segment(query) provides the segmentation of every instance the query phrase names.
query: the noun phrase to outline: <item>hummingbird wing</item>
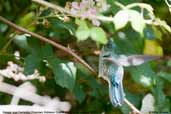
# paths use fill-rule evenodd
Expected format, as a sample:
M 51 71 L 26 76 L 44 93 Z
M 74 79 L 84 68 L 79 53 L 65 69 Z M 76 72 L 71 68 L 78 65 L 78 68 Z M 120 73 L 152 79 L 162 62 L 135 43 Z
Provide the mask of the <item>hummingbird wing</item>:
M 126 57 L 125 55 L 121 55 L 120 58 L 117 59 L 117 61 L 120 65 L 125 66 L 135 66 L 140 65 L 146 62 L 154 60 L 160 58 L 160 56 L 146 55 L 133 55 Z
M 108 71 L 109 77 L 108 75 L 109 79 L 109 94 L 110 100 L 112 104 L 114 107 L 121 106 L 124 102 L 124 94 L 122 82 L 123 76 L 124 71 L 122 66 L 117 67 L 113 64 L 112 63 L 109 67 Z

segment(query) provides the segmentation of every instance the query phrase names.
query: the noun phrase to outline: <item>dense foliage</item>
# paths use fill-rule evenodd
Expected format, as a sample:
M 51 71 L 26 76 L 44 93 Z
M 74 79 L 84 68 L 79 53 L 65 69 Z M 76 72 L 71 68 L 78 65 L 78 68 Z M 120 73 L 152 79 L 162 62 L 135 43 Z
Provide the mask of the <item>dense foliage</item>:
M 48 0 L 48 2 L 52 3 L 64 8 L 66 12 L 60 12 L 49 7 L 45 7 L 30 0 L 0 0 L 0 15 L 20 26 L 46 37 L 53 41 L 71 49 L 97 71 L 98 71 L 98 57 L 101 47 L 106 44 L 109 38 L 113 39 L 117 46 L 118 51 L 128 55 L 135 54 L 159 55 L 163 58 L 135 67 L 126 67 L 124 77 L 124 88 L 127 99 L 139 109 L 142 107 L 142 100 L 149 92 L 154 96 L 155 102 L 154 107 L 156 111 L 171 112 L 171 91 L 170 87 L 171 81 L 171 59 L 170 55 L 171 51 L 171 18 L 170 20 L 171 13 L 167 3 L 162 0 L 155 0 L 151 1 L 147 0 L 97 0 L 93 1 L 89 0 L 90 4 L 86 5 L 85 0 L 81 1 L 77 0 L 75 2 L 64 0 Z M 122 113 L 127 114 L 130 112 L 130 108 L 125 104 L 121 107 L 115 108 L 110 104 L 107 82 L 90 72 L 84 65 L 80 64 L 77 60 L 67 53 L 59 49 L 55 48 L 47 42 L 43 42 L 27 34 L 23 34 L 0 21 L 0 68 L 2 69 L 6 67 L 8 61 L 12 61 L 24 67 L 24 72 L 26 75 L 34 73 L 35 68 L 39 70 L 40 74 L 46 76 L 46 82 L 42 83 L 36 80 L 31 81 L 37 88 L 40 95 L 58 96 L 60 99 L 68 101 L 71 103 L 72 107 L 71 111 L 80 112 L 84 112 L 118 114 Z M 0 92 L 0 104 L 8 104 L 12 98 L 8 95 Z M 21 81 L 16 82 L 11 79 L 5 79 L 6 82 L 17 85 L 24 83 Z M 22 56 L 20 60 L 16 59 L 13 53 L 18 50 Z M 19 104 L 30 104 L 29 102 L 23 101 Z

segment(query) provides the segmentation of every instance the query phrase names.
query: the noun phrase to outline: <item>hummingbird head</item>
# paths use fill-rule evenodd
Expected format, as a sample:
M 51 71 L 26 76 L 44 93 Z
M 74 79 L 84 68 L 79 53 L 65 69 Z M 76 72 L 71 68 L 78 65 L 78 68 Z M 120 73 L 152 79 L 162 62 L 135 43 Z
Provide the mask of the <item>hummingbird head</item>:
M 116 44 L 114 43 L 113 39 L 109 39 L 109 40 L 106 46 L 105 47 L 109 49 L 113 49 L 116 48 Z
M 113 56 L 114 54 L 114 53 L 116 46 L 112 39 L 109 39 L 108 43 L 104 46 L 101 53 L 103 58 L 108 58 Z
M 107 60 L 109 59 L 107 58 L 112 58 L 114 54 L 114 50 L 116 46 L 111 38 L 105 46 L 103 46 L 103 47 L 100 54 L 99 59 L 99 77 L 102 77 L 106 80 L 108 80 L 108 76 L 107 78 L 108 72 L 108 64 L 111 62 Z

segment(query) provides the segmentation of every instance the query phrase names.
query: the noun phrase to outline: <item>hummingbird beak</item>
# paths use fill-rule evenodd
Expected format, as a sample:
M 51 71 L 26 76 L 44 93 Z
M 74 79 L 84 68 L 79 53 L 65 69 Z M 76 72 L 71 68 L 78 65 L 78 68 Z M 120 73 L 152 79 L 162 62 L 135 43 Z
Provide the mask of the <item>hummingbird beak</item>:
M 112 58 L 110 57 L 104 57 L 103 60 L 106 61 L 111 62 L 112 60 Z

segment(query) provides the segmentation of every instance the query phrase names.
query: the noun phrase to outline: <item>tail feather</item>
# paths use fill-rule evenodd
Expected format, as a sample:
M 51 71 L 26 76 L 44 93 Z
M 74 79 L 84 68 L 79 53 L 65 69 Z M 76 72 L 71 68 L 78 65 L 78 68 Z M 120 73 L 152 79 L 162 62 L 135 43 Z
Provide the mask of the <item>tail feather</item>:
M 113 84 L 110 84 L 109 87 L 109 93 L 111 102 L 114 107 L 121 106 L 123 104 L 124 100 L 124 94 L 123 90 L 122 83 L 116 84 L 117 83 Z

